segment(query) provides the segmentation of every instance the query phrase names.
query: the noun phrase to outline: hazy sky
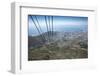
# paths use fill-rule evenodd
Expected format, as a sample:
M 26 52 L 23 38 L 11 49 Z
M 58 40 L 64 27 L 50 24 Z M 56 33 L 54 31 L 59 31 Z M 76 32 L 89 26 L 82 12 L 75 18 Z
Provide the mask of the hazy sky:
M 58 32 L 63 31 L 63 32 L 70 31 L 75 31 L 82 30 L 87 31 L 88 23 L 88 17 L 80 17 L 76 16 L 78 17 L 74 16 L 53 16 L 53 30 L 56 31 L 60 31 Z M 46 32 L 47 32 L 46 21 L 47 21 L 48 26 L 49 30 L 49 32 L 52 27 L 52 20 L 51 16 L 47 16 L 37 15 L 29 15 L 28 18 L 28 31 L 29 35 L 30 35 L 34 36 L 39 34 L 38 29 L 37 31 L 37 27 L 41 33 Z M 41 29 L 40 31 L 39 24 L 41 28 Z M 45 18 L 46 16 L 46 20 L 45 22 Z M 33 18 L 34 22 L 32 20 Z M 50 21 L 50 25 L 49 23 Z

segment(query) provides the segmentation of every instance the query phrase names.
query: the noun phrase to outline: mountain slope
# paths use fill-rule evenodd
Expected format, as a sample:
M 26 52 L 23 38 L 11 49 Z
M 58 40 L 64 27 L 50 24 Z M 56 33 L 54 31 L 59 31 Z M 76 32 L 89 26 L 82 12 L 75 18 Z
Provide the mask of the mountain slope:
M 88 41 L 87 32 L 78 31 L 76 32 L 53 32 L 53 36 L 51 33 L 50 35 L 50 32 L 43 33 L 42 36 L 44 36 L 46 40 L 42 40 L 40 36 L 41 35 L 33 37 L 29 37 L 28 42 L 29 46 L 28 57 L 29 60 L 43 60 L 47 59 L 45 60 L 56 59 L 68 59 L 83 58 L 87 58 L 88 56 Z M 49 38 L 48 36 L 49 33 Z

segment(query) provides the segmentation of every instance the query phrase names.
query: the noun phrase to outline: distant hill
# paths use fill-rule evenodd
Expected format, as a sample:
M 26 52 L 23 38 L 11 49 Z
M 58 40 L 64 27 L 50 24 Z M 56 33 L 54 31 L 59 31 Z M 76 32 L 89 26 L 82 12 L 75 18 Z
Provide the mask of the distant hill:
M 83 31 L 79 31 L 65 32 L 61 32 L 53 31 L 55 32 L 50 31 L 48 32 L 46 32 L 40 35 L 36 36 L 28 36 L 28 46 L 29 48 L 34 47 L 39 47 L 45 44 L 54 42 L 58 42 L 63 41 L 61 42 L 67 41 L 71 41 L 75 40 L 83 42 L 88 40 L 87 37 L 88 39 L 87 35 L 88 37 L 88 33 Z

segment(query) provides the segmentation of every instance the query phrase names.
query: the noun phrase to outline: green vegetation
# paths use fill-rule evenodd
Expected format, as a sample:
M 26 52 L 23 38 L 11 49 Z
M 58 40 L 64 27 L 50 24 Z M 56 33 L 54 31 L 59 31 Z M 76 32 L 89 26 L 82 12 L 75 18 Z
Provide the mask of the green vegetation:
M 88 58 L 88 51 L 87 47 L 88 49 L 87 42 L 80 42 L 77 40 L 70 40 L 72 41 L 64 40 L 65 41 L 61 40 L 63 41 L 58 41 L 47 44 L 41 45 L 43 46 L 36 48 L 38 47 L 34 47 L 30 49 L 29 48 L 28 55 L 28 60 L 46 60 L 61 59 L 71 59 L 84 58 Z

